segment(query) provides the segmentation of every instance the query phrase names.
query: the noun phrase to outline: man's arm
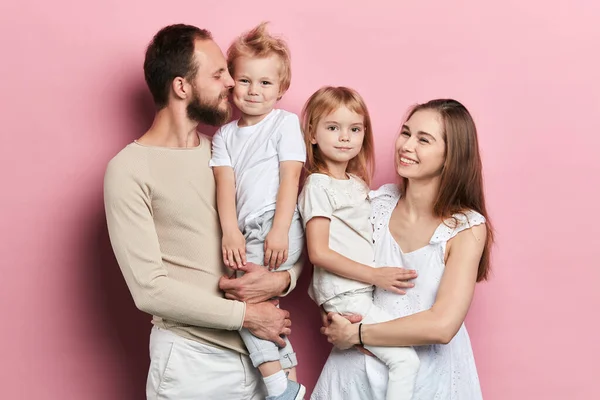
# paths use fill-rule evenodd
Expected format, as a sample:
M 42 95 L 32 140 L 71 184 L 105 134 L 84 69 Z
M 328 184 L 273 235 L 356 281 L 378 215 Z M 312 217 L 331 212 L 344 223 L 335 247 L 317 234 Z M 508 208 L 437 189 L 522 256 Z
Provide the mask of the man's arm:
M 246 310 L 245 304 L 205 293 L 193 285 L 172 279 L 163 265 L 161 252 L 151 213 L 150 196 L 149 189 L 138 181 L 125 165 L 110 163 L 107 169 L 104 184 L 104 194 L 105 208 L 110 239 L 117 260 L 137 308 L 152 315 L 191 325 L 226 330 L 237 330 L 242 327 Z

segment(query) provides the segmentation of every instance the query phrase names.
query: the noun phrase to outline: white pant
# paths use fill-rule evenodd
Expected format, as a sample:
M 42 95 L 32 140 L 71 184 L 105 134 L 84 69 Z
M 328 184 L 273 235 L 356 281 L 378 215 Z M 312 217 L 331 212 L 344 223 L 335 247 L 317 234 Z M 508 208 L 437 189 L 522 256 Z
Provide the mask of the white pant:
M 382 347 L 364 346 L 389 367 L 389 378 L 386 396 L 386 400 L 411 400 L 420 362 L 415 350 L 411 347 Z M 394 319 L 383 310 L 373 304 L 372 289 L 361 289 L 356 291 L 344 293 L 329 300 L 323 304 L 325 311 L 343 314 L 360 314 L 363 318 L 361 322 L 367 324 L 385 322 Z
M 150 337 L 150 355 L 151 361 L 147 380 L 146 393 L 148 400 L 224 400 L 228 399 L 251 400 L 263 400 L 267 395 L 261 378 L 248 357 L 231 350 L 226 350 L 190 340 L 164 329 L 153 327 Z

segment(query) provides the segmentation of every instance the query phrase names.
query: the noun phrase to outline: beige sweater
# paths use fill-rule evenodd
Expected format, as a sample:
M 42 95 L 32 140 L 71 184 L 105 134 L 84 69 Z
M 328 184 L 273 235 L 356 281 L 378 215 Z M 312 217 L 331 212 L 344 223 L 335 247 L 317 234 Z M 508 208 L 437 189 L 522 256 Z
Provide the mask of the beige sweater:
M 218 287 L 218 280 L 226 270 L 223 264 L 220 241 L 221 233 L 216 207 L 216 188 L 212 170 L 207 166 L 211 157 L 209 139 L 202 136 L 199 147 L 184 149 L 146 146 L 136 143 L 129 144 L 109 162 L 104 180 L 104 200 L 110 239 L 117 260 L 136 305 L 141 310 L 153 315 L 153 324 L 187 338 L 247 353 L 237 331 L 242 327 L 245 310 L 244 302 L 225 299 Z M 302 266 L 300 262 L 290 272 L 291 282 L 288 292 L 294 288 Z

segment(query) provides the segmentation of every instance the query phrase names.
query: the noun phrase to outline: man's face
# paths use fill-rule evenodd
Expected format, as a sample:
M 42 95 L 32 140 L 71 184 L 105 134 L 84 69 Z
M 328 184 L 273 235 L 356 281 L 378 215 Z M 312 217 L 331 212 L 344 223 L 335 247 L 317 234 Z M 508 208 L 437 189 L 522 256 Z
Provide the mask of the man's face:
M 225 58 L 221 50 L 215 42 L 211 40 L 196 40 L 194 58 L 199 65 L 196 76 L 191 79 L 192 91 L 192 97 L 187 106 L 187 114 L 189 118 L 195 121 L 215 126 L 219 126 L 229 121 L 231 114 L 231 106 L 228 100 L 230 89 L 234 86 L 234 82 L 228 71 Z

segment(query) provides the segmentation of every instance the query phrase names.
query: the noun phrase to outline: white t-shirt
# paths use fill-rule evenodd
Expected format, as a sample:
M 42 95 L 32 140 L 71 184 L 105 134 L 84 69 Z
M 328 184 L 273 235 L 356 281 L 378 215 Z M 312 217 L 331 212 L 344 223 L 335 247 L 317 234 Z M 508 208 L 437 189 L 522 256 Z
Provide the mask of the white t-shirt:
M 279 163 L 283 161 L 295 161 L 306 162 L 306 149 L 298 117 L 294 114 L 281 109 L 274 109 L 261 121 L 255 125 L 244 127 L 238 127 L 238 120 L 229 123 L 221 127 L 213 137 L 212 150 L 212 158 L 209 163 L 210 167 L 221 166 L 230 166 L 234 170 L 236 185 L 236 204 L 239 228 L 243 231 L 246 223 L 268 211 L 275 210 L 277 194 L 279 187 Z
M 370 220 L 371 208 L 368 197 L 369 187 L 359 178 L 352 176 L 347 180 L 339 180 L 323 174 L 313 173 L 307 179 L 300 195 L 298 205 L 305 226 L 313 217 L 324 217 L 330 219 L 329 248 L 354 261 L 374 267 L 374 259 L 373 230 Z M 352 291 L 371 287 L 371 285 L 342 277 L 331 273 L 315 265 L 309 295 L 319 306 L 338 295 Z

